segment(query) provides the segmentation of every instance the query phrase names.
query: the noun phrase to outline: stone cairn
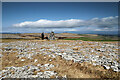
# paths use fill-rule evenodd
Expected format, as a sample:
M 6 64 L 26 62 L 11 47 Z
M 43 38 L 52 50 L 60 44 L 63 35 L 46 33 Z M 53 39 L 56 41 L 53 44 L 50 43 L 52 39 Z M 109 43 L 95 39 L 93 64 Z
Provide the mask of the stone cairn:
M 55 37 L 54 32 L 51 32 L 49 36 L 49 40 L 55 40 Z

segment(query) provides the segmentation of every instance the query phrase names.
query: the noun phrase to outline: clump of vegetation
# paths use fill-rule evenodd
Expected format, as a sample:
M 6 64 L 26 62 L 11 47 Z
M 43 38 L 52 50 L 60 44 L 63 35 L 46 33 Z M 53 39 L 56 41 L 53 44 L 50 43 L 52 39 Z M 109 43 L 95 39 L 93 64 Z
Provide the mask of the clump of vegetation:
M 118 36 L 113 36 L 101 35 L 93 36 L 85 34 L 78 34 L 85 37 L 75 38 L 67 38 L 63 40 L 77 40 L 90 41 L 120 41 Z
M 0 39 L 0 41 L 4 43 L 5 42 L 9 42 L 18 41 L 27 40 L 29 39 Z

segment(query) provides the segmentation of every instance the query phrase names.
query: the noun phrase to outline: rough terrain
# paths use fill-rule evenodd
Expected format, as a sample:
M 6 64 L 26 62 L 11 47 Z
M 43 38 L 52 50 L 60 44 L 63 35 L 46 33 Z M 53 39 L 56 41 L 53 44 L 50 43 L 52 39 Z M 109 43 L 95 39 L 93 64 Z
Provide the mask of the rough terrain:
M 3 41 L 3 43 L 0 43 L 0 44 L 2 47 L 0 50 L 1 53 L 0 56 L 2 63 L 0 64 L 2 64 L 0 73 L 2 78 L 40 78 L 66 78 L 117 78 L 120 76 L 118 76 L 120 72 L 120 65 L 118 52 L 119 48 L 118 46 L 118 42 L 99 42 L 85 41 L 75 40 L 77 41 L 63 40 L 50 40 L 52 41 L 44 40 L 16 40 L 14 41 Z

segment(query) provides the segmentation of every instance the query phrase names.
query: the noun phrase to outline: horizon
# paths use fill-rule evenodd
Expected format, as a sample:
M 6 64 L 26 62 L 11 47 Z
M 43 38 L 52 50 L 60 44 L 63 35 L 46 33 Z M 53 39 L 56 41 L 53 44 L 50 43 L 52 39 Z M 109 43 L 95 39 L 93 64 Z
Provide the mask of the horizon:
M 114 31 L 113 33 L 113 31 L 107 32 L 103 31 L 99 31 L 99 33 L 95 31 L 93 32 L 75 32 L 69 31 L 71 32 L 54 32 L 57 34 L 62 33 L 66 33 L 79 34 L 90 34 L 103 35 L 113 35 L 114 36 L 115 35 L 120 36 L 118 33 L 119 32 Z M 24 32 L 21 32 L 23 33 L 17 32 L 0 32 L 0 34 L 24 34 Z M 42 32 L 33 32 L 35 33 L 42 33 Z M 43 32 L 45 33 L 51 33 L 49 32 Z M 29 33 L 31 32 L 25 32 L 25 33 Z M 33 33 L 32 31 L 31 34 L 32 33 Z

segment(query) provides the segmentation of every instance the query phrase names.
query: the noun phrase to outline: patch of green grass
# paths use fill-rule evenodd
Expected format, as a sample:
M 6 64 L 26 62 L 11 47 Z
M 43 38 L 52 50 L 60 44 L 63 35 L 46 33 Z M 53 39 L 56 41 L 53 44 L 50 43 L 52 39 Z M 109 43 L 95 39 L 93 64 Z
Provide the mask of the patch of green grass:
M 119 37 L 120 39 L 120 37 L 116 36 L 103 35 L 99 35 L 95 36 L 84 34 L 79 34 L 77 35 L 84 36 L 84 37 L 77 38 L 73 38 L 69 39 L 67 38 L 63 40 L 77 40 L 90 41 L 120 41 Z
M 114 40 L 109 38 L 101 37 L 81 37 L 79 38 L 70 38 L 72 39 L 68 38 L 64 39 L 65 40 L 77 40 L 90 41 L 120 41 L 120 40 L 116 40 L 118 39 Z

